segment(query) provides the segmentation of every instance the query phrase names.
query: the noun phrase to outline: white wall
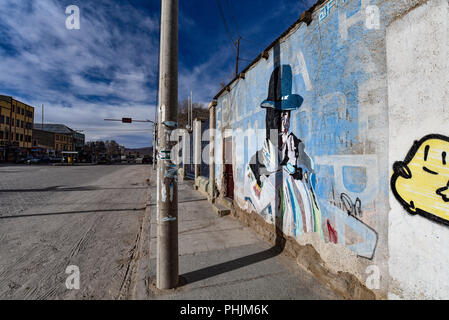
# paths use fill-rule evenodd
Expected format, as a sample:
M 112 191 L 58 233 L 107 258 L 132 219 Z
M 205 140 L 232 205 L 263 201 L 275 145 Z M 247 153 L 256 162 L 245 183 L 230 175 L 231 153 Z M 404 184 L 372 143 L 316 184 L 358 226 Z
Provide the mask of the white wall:
M 387 46 L 389 118 L 389 162 L 391 171 L 394 161 L 403 161 L 413 142 L 429 134 L 441 134 L 449 137 L 449 71 L 448 67 L 449 49 L 449 11 L 448 0 L 429 0 L 428 2 L 392 22 L 387 29 Z M 389 298 L 427 299 L 449 298 L 449 227 L 432 221 L 418 215 L 412 216 L 404 210 L 394 196 L 390 192 L 389 235 L 389 269 L 391 278 Z

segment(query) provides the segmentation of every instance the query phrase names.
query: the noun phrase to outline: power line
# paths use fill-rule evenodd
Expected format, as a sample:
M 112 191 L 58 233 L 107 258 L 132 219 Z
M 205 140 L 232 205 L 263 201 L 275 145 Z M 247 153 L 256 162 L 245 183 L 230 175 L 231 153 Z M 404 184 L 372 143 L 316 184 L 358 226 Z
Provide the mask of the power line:
M 229 38 L 229 39 L 234 47 L 236 47 L 236 45 L 234 41 L 232 36 L 225 18 L 224 13 L 222 7 L 220 3 L 220 0 L 216 0 L 217 5 L 219 9 L 220 15 L 222 19 L 223 23 L 225 27 L 226 32 Z
M 245 37 L 242 37 L 242 41 L 243 39 L 244 41 L 258 45 L 264 46 L 266 45 L 260 42 L 257 42 L 249 39 Z
M 226 2 L 228 9 L 230 13 L 230 17 L 236 28 L 237 33 L 239 36 L 240 38 L 241 34 L 240 36 L 239 26 L 237 20 L 234 15 L 233 12 L 230 2 L 230 0 L 226 0 Z

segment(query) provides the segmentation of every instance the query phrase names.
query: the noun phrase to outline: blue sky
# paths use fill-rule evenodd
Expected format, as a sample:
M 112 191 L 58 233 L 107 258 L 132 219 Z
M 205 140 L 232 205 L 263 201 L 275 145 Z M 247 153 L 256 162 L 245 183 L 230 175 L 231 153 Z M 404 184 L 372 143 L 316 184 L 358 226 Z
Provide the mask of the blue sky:
M 157 67 L 158 63 L 160 0 L 0 0 L 0 94 L 10 95 L 36 108 L 35 122 L 41 122 L 41 104 L 45 105 L 45 123 L 63 123 L 75 129 L 84 130 L 87 140 L 112 139 L 129 147 L 141 147 L 151 145 L 151 127 L 146 124 L 125 124 L 103 121 L 104 118 L 132 117 L 136 119 L 154 119 L 157 85 Z M 193 91 L 194 101 L 207 104 L 219 90 L 221 82 L 227 83 L 234 77 L 236 51 L 230 39 L 236 41 L 240 33 L 242 37 L 240 71 L 298 18 L 302 11 L 313 4 L 315 0 L 218 0 L 179 0 L 179 100 L 184 99 Z M 80 8 L 81 30 L 67 30 L 65 8 L 70 5 L 76 5 Z M 218 4 L 219 2 L 228 27 L 223 24 Z

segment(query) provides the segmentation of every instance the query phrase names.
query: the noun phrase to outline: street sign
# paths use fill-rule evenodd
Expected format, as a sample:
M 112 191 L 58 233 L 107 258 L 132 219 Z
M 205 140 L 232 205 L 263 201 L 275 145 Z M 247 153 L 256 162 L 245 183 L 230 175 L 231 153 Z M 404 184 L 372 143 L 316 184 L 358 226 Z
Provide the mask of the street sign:
M 171 151 L 162 150 L 164 151 L 160 151 L 159 156 L 160 160 L 171 160 Z

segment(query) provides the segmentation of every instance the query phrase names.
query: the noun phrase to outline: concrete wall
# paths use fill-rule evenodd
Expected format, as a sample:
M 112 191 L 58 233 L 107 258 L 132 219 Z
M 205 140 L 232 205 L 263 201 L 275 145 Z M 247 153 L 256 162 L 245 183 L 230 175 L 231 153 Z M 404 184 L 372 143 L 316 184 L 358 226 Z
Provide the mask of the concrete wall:
M 389 268 L 392 281 L 390 291 L 390 298 L 449 298 L 449 275 L 446 271 L 449 263 L 449 230 L 447 225 L 449 220 L 449 198 L 444 198 L 449 179 L 448 165 L 443 164 L 443 153 L 449 154 L 449 96 L 448 92 L 449 82 L 448 60 L 449 56 L 449 8 L 447 0 L 432 0 L 399 17 L 387 27 L 388 92 L 390 141 L 389 156 L 389 168 L 397 161 L 404 161 L 410 150 L 407 168 L 413 173 L 411 180 L 399 177 L 392 186 L 398 193 L 390 192 L 389 237 Z M 429 146 L 427 161 L 423 160 L 426 146 Z M 422 170 L 426 167 L 430 172 Z M 419 144 L 414 146 L 416 140 Z
M 444 245 L 449 234 L 447 227 L 431 219 L 413 216 L 405 211 L 390 189 L 394 161 L 403 161 L 413 142 L 429 134 L 449 135 L 444 109 L 448 107 L 447 72 L 442 66 L 447 62 L 447 42 L 448 0 L 377 1 L 373 0 L 332 0 L 315 7 L 311 24 L 299 23 L 270 50 L 268 59 L 262 58 L 247 71 L 244 78 L 235 81 L 219 96 L 216 111 L 217 136 L 215 141 L 216 183 L 223 197 L 223 138 L 232 137 L 233 173 L 235 188 L 234 206 L 248 213 L 260 216 L 268 223 L 280 225 L 284 233 L 301 245 L 312 244 L 332 272 L 346 272 L 353 275 L 379 297 L 449 297 L 448 276 L 443 271 L 448 255 Z M 284 123 L 290 123 L 284 136 L 287 147 L 276 162 L 276 147 L 265 130 L 267 125 L 275 127 L 282 114 L 270 111 L 276 108 L 290 109 L 284 115 Z M 416 263 L 424 270 L 433 269 L 416 278 Z M 261 154 L 261 160 L 250 166 L 253 156 Z M 280 93 L 276 94 L 275 85 L 280 83 Z

